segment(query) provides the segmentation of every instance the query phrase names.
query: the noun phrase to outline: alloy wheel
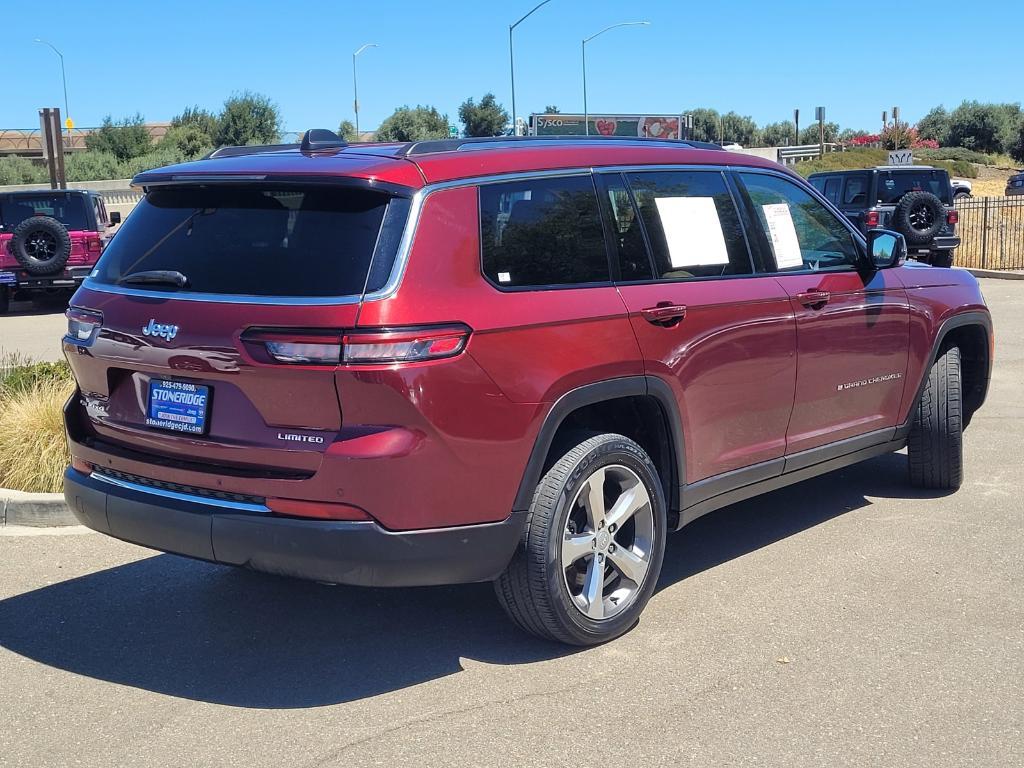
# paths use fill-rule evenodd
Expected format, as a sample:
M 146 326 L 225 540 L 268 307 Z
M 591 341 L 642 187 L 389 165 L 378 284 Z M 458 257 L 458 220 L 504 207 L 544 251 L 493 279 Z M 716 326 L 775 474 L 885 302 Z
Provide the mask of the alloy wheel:
M 583 484 L 573 500 L 562 536 L 561 549 L 561 565 L 565 585 L 575 607 L 588 618 L 599 621 L 612 618 L 630 605 L 641 590 L 650 567 L 654 548 L 655 526 L 652 502 L 646 487 L 634 471 L 619 463 L 598 468 Z

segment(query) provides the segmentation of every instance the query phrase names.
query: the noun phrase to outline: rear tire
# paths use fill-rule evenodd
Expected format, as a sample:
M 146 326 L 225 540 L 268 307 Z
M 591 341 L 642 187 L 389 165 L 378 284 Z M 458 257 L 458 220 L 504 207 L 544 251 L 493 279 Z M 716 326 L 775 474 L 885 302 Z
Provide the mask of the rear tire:
M 509 617 L 523 629 L 540 637 L 579 646 L 595 645 L 612 639 L 632 628 L 655 589 L 663 560 L 667 525 L 665 497 L 658 474 L 650 458 L 638 444 L 624 436 L 607 433 L 581 439 L 552 466 L 537 486 L 519 547 L 507 569 L 494 584 L 498 598 Z
M 932 266 L 938 267 L 951 268 L 953 264 L 953 250 L 939 250 L 933 257 L 932 262 Z
M 962 400 L 960 350 L 956 347 L 949 347 L 940 354 L 930 369 L 919 401 L 915 409 L 908 441 L 909 472 L 911 484 L 920 488 L 942 490 L 956 490 L 962 485 Z

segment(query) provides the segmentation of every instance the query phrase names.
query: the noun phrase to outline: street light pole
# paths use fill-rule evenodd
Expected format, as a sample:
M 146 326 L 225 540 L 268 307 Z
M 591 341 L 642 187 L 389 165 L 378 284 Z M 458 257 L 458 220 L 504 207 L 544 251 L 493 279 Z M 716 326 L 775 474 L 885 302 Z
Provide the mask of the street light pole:
M 57 48 L 47 41 L 37 38 L 33 42 L 46 45 L 52 49 L 58 56 L 60 60 L 65 106 L 65 120 L 71 119 L 68 105 L 68 101 L 64 58 L 62 53 Z M 71 144 L 71 129 L 67 128 L 67 137 L 68 147 L 70 150 Z
M 380 46 L 374 43 L 367 43 L 362 46 L 352 54 L 353 82 L 354 104 L 356 140 L 360 141 L 359 118 L 359 109 L 356 60 L 358 55 L 368 48 L 375 48 Z
M 515 70 L 514 63 L 513 32 L 516 27 L 535 12 L 552 0 L 544 0 L 514 23 L 509 26 L 509 43 L 511 87 L 512 109 L 512 118 L 513 136 L 517 134 L 517 119 L 515 93 Z
M 635 21 L 633 22 L 623 22 L 611 25 L 605 28 L 591 36 L 582 40 L 583 89 L 584 113 L 585 135 L 589 135 L 589 114 L 587 100 L 586 50 L 586 44 L 595 38 L 613 29 L 627 26 L 650 25 L 650 21 Z

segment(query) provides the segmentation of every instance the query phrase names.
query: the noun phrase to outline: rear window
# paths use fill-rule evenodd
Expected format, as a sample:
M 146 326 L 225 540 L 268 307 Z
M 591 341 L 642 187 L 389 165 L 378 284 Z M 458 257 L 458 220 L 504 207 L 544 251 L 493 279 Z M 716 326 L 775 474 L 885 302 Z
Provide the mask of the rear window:
M 71 230 L 87 230 L 91 228 L 89 222 L 84 196 L 80 194 L 63 193 L 47 194 L 35 196 L 0 197 L 0 229 L 6 232 L 10 232 L 26 219 L 35 216 L 47 216 L 55 218 Z
M 951 204 L 951 191 L 947 173 L 940 171 L 931 171 L 923 170 L 910 172 L 893 172 L 879 171 L 878 176 L 878 201 L 883 204 L 894 203 L 907 193 L 914 191 L 924 191 L 932 193 L 944 203 Z
M 150 191 L 126 220 L 98 262 L 95 280 L 112 285 L 130 274 L 158 270 L 178 271 L 188 279 L 187 292 L 257 296 L 327 297 L 358 295 L 382 288 L 391 272 L 409 201 L 373 191 L 323 187 L 306 188 L 212 187 L 161 188 Z M 134 284 L 136 288 L 176 291 L 173 286 Z

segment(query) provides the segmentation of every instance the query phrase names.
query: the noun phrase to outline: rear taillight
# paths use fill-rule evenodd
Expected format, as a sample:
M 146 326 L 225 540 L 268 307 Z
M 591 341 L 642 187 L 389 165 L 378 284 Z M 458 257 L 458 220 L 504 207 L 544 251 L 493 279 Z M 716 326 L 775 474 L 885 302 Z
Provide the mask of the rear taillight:
M 869 227 L 875 227 L 879 226 L 880 220 L 880 215 L 878 211 L 868 211 L 865 215 L 865 225 Z
M 86 242 L 87 252 L 91 254 L 99 254 L 102 249 L 102 245 L 101 240 L 97 237 L 89 237 Z
M 260 362 L 296 365 L 360 365 L 428 361 L 456 356 L 462 352 L 470 335 L 470 329 L 461 325 L 325 333 L 299 330 L 255 329 L 244 333 L 241 339 Z
M 464 326 L 410 329 L 394 329 L 346 334 L 342 346 L 343 362 L 350 364 L 371 364 L 401 362 L 412 362 L 446 358 L 460 354 L 464 349 L 470 333 L 469 329 Z
M 68 325 L 67 338 L 77 344 L 86 346 L 92 343 L 98 330 L 102 326 L 103 316 L 97 312 L 72 307 L 65 311 Z
M 947 212 L 946 220 L 948 225 L 954 225 L 958 224 L 959 219 L 959 215 L 958 211 L 954 209 Z

